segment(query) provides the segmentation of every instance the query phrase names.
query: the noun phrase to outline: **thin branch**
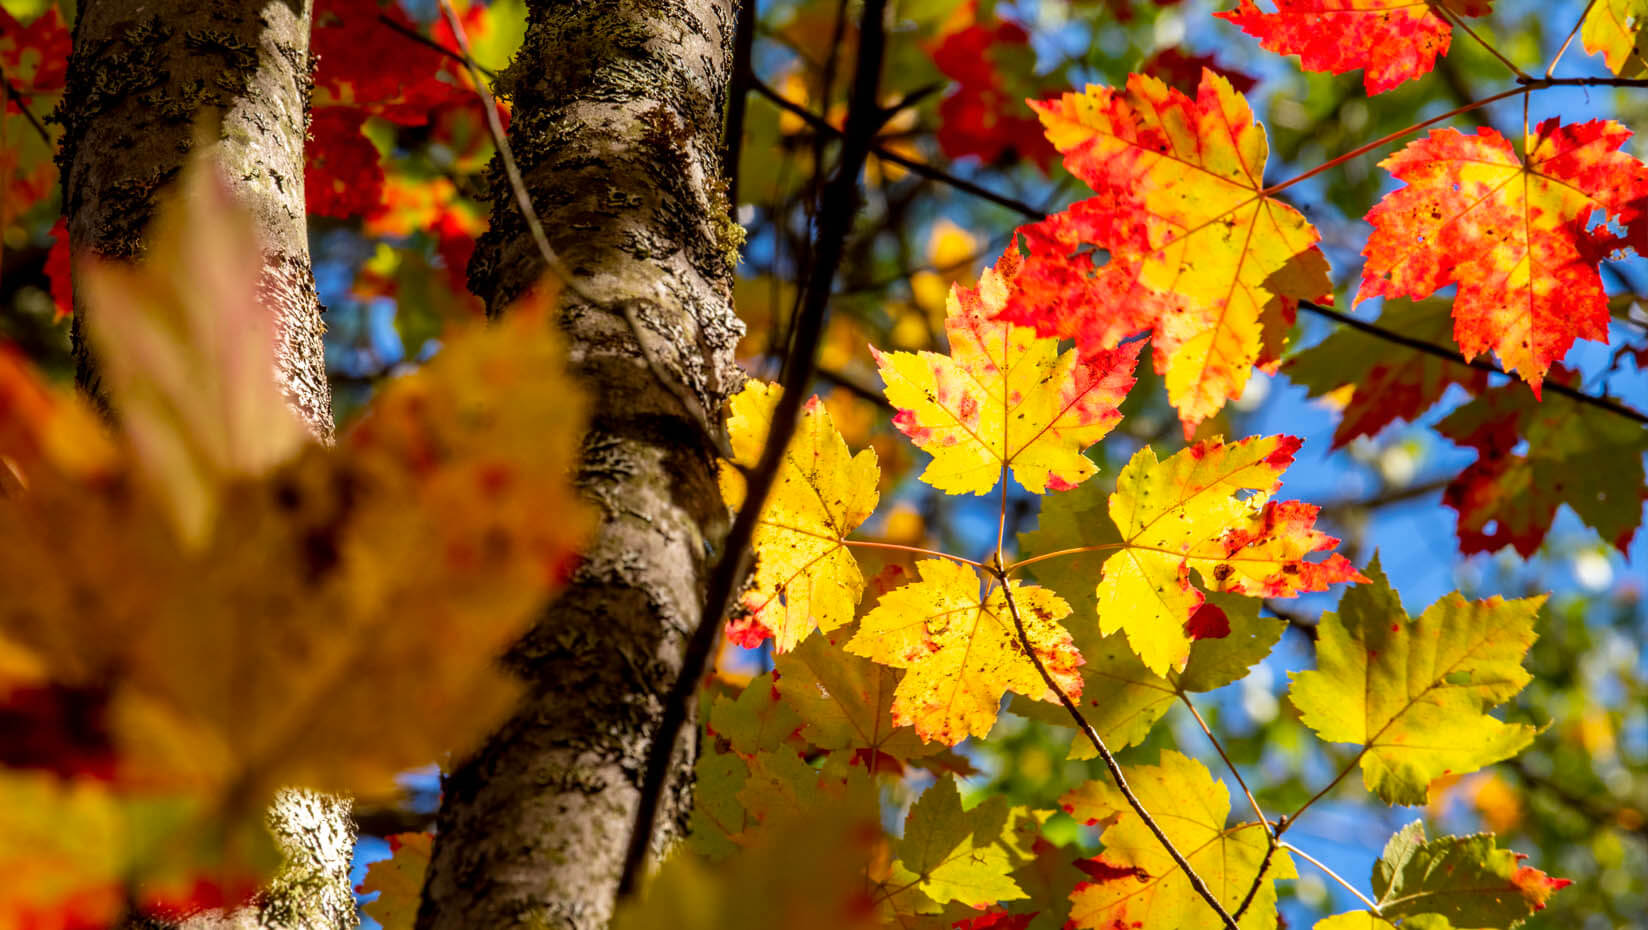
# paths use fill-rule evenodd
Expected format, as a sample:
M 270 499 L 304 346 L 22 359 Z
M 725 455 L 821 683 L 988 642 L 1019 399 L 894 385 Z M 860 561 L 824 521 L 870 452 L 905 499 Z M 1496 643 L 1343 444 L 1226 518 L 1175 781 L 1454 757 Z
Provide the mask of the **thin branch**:
M 916 175 L 942 183 L 978 198 L 991 202 L 1035 219 L 1045 218 L 1046 214 L 1033 206 L 995 192 L 949 173 L 928 163 L 908 157 L 875 143 L 871 149 L 878 158 L 900 166 Z M 808 109 L 789 100 L 758 78 L 753 78 L 751 88 L 779 108 L 799 118 L 821 135 L 839 136 L 840 131 L 829 122 Z
M 751 60 L 756 20 L 756 0 L 743 0 L 739 3 L 733 49 L 732 76 L 725 120 L 721 162 L 723 175 L 726 179 L 728 208 L 731 221 L 737 224 L 739 192 L 739 180 L 748 92 L 753 74 Z
M 1366 322 L 1339 310 L 1307 301 L 1299 301 L 1299 308 L 1315 315 L 1329 319 L 1385 341 L 1390 342 L 1461 365 L 1508 377 L 1515 377 L 1500 366 L 1483 358 L 1468 360 L 1458 352 Z M 1648 427 L 1648 415 L 1604 396 L 1592 395 L 1556 381 L 1546 381 L 1543 386 L 1545 390 L 1582 404 L 1605 410 Z
M 1551 78 L 1558 64 L 1567 51 L 1574 39 L 1579 33 L 1585 21 L 1595 4 L 1597 0 L 1589 0 L 1577 19 L 1545 71 L 1544 77 Z
M 1119 791 L 1183 873 L 1193 889 L 1219 917 L 1228 930 L 1240 930 L 1235 918 L 1224 907 L 1184 856 L 1175 846 L 1129 786 L 1121 767 L 1103 740 L 1078 708 L 1047 671 L 1030 640 L 1011 591 L 1011 586 L 1004 570 L 998 565 L 992 569 L 1000 584 L 1017 632 L 1020 647 L 1035 667 L 1049 690 L 1054 693 L 1099 754 Z
M 12 85 L 9 79 L 3 79 L 0 83 L 4 88 L 5 95 L 15 104 L 24 115 L 26 119 L 48 148 L 55 148 L 55 144 L 48 130 L 29 107 L 25 96 Z
M 442 43 L 394 19 L 386 14 L 380 13 L 377 18 L 379 23 L 408 39 L 423 45 L 449 58 L 481 72 L 494 79 L 498 76 L 497 72 L 476 62 L 467 54 L 450 48 Z
M 820 369 L 817 374 L 818 378 L 843 389 L 861 399 L 874 404 L 888 413 L 894 410 L 891 404 L 881 392 L 865 385 L 842 372 L 831 369 Z
M 716 643 L 724 618 L 744 577 L 754 531 L 796 427 L 807 388 L 813 378 L 831 292 L 850 227 L 859 207 L 859 178 L 874 135 L 887 117 L 877 101 L 884 53 L 886 0 L 866 0 L 863 6 L 854 79 L 839 164 L 826 189 L 816 235 L 815 257 L 807 282 L 779 398 L 761 457 L 748 479 L 746 497 L 724 541 L 722 554 L 709 578 L 704 610 L 685 650 L 679 674 L 663 702 L 662 714 L 647 759 L 618 894 L 623 899 L 636 892 L 651 844 L 657 810 L 688 707 Z

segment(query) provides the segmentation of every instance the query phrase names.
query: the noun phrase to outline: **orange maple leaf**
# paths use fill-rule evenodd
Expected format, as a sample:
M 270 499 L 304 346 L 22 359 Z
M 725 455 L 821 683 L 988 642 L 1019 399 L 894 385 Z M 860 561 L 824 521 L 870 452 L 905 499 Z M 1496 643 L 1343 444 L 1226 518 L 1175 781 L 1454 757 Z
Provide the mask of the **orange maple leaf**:
M 1526 142 L 1527 162 L 1518 158 L 1507 138 L 1486 127 L 1469 136 L 1452 129 L 1436 130 L 1380 163 L 1407 186 L 1387 195 L 1366 216 L 1375 229 L 1362 253 L 1368 258 L 1357 300 L 1387 296 L 1424 297 L 1450 284 L 1460 285 L 1453 310 L 1455 339 L 1467 360 L 1492 349 L 1507 368 L 1520 374 L 1538 394 L 1544 376 L 1578 338 L 1606 341 L 1609 312 L 1598 264 L 1618 240 L 1588 225 L 1597 212 L 1623 224 L 1639 217 L 1648 198 L 1648 167 L 1619 149 L 1632 133 L 1616 122 L 1599 120 L 1559 127 L 1555 118 L 1542 122 Z
M 1271 197 L 1262 178 L 1269 145 L 1245 100 L 1223 76 L 1205 70 L 1195 100 L 1152 77 L 1131 74 L 1125 90 L 1090 85 L 1085 93 L 1032 103 L 1069 169 L 1091 185 L 1098 196 L 1025 231 L 1031 243 L 1022 292 L 1009 296 L 1005 319 L 1033 325 L 1045 335 L 1076 336 L 1084 353 L 1103 349 L 1140 328 L 1153 329 L 1155 364 L 1188 431 L 1243 391 L 1253 368 L 1275 355 L 1296 299 L 1319 297 L 1331 290 L 1317 232 L 1297 210 Z M 1109 252 L 1102 267 L 1072 251 L 1085 243 Z

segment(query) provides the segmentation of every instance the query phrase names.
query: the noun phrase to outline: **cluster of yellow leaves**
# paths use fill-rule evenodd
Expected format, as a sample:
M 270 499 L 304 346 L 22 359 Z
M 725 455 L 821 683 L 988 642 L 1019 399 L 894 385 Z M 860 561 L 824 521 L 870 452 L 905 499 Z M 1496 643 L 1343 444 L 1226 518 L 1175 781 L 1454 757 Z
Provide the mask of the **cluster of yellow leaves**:
M 259 833 L 262 806 L 279 785 L 301 785 L 368 796 L 392 791 L 394 775 L 477 740 L 511 706 L 517 687 L 495 661 L 569 572 L 588 518 L 571 485 L 584 410 L 543 301 L 492 327 L 461 333 L 427 367 L 386 385 L 368 413 L 333 449 L 308 441 L 272 380 L 275 342 L 256 290 L 259 257 L 248 219 L 231 207 L 207 165 L 197 165 L 156 224 L 150 261 L 133 268 L 90 262 L 83 275 L 91 307 L 88 320 L 121 431 L 110 436 L 82 400 L 42 383 L 12 353 L 0 354 L 0 534 L 8 543 L 1 563 L 0 696 L 39 687 L 92 690 L 106 707 L 111 782 L 67 786 L 56 795 L 67 805 L 89 790 L 120 798 L 179 797 L 231 820 L 224 834 Z M 9 830 L 0 836 L 0 876 L 39 853 Z M 133 859 L 84 870 L 119 888 L 145 861 Z

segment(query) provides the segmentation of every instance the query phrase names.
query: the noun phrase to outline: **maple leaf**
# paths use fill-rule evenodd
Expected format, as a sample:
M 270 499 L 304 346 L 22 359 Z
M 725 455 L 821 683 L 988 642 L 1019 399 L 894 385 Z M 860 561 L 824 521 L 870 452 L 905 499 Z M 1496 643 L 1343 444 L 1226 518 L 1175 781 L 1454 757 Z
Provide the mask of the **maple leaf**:
M 1182 930 L 1213 930 L 1224 926 L 1123 795 L 1110 783 L 1089 782 L 1062 797 L 1059 804 L 1080 822 L 1108 824 L 1100 836 L 1101 854 L 1081 865 L 1093 880 L 1078 886 L 1072 896 L 1071 924 L 1077 928 L 1172 927 Z M 1159 765 L 1123 767 L 1134 795 L 1148 811 L 1172 811 L 1172 816 L 1157 815 L 1159 826 L 1229 913 L 1235 912 L 1256 880 L 1269 847 L 1263 826 L 1254 822 L 1227 826 L 1230 804 L 1228 792 L 1200 762 L 1170 750 L 1162 752 Z M 1297 877 L 1292 859 L 1284 850 L 1274 853 L 1250 905 L 1239 924 L 1242 930 L 1269 930 L 1276 926 L 1275 880 Z
M 1205 69 L 1195 100 L 1152 77 L 1131 74 L 1125 90 L 1090 85 L 1085 92 L 1032 103 L 1068 168 L 1099 195 L 1053 221 L 1066 227 L 1045 237 L 1053 241 L 1073 239 L 1107 251 L 1109 261 L 1092 276 L 1107 280 L 1086 295 L 1120 297 L 1140 290 L 1150 295 L 1142 306 L 1131 300 L 1096 300 L 1044 307 L 1030 300 L 1010 300 L 1006 318 L 1054 335 L 1101 334 L 1098 344 L 1077 338 L 1087 353 L 1110 346 L 1114 337 L 1144 323 L 1152 329 L 1156 369 L 1166 375 L 1168 393 L 1188 431 L 1243 391 L 1253 368 L 1266 354 L 1266 329 L 1280 332 L 1273 319 L 1287 314 L 1289 301 L 1328 294 L 1327 262 L 1316 245 L 1319 235 L 1299 212 L 1268 195 L 1262 178 L 1269 146 L 1245 99 L 1220 75 Z M 1032 246 L 1030 280 L 1070 273 L 1044 270 L 1070 261 L 1068 251 L 1040 253 Z
M 1040 131 L 1038 121 L 1027 113 L 1017 112 L 1019 95 L 1007 93 L 1001 67 L 1007 59 L 1018 63 L 1021 73 L 1031 74 L 1035 61 L 1026 29 L 1010 20 L 984 24 L 977 20 L 976 0 L 959 5 L 946 23 L 940 36 L 928 47 L 936 68 L 958 85 L 939 104 L 940 127 L 937 136 L 943 154 L 951 160 L 975 155 L 988 164 L 1009 162 L 1025 156 L 1045 173 L 1056 155 Z
M 921 579 L 888 592 L 862 620 L 860 630 L 847 645 L 848 651 L 906 671 L 895 692 L 892 708 L 895 725 L 913 724 L 921 739 L 954 745 L 970 735 L 985 737 L 996 719 L 1001 697 L 1010 691 L 1049 701 L 1057 700 L 1022 649 L 1004 590 L 998 586 L 981 598 L 979 577 L 970 567 L 935 558 L 918 563 Z M 1080 697 L 1081 681 L 1077 668 L 1083 660 L 1059 620 L 1071 612 L 1067 603 L 1049 590 L 1012 581 L 1013 598 L 1029 639 L 1043 665 L 1068 697 Z
M 383 930 L 413 930 L 421 900 L 421 893 L 432 852 L 434 837 L 430 832 L 412 832 L 392 835 L 386 838 L 391 851 L 391 858 L 369 864 L 363 881 L 357 890 L 362 894 L 377 894 L 377 898 L 363 905 L 364 913 L 379 923 Z
M 81 401 L 47 389 L 0 351 L 0 454 L 6 462 L 0 521 L 8 556 L 0 562 L 0 638 L 31 661 L 35 673 L 63 686 L 106 689 L 117 784 L 186 788 L 261 832 L 261 803 L 281 784 L 304 784 L 367 796 L 389 790 L 396 774 L 479 736 L 513 704 L 518 688 L 497 666 L 497 656 L 522 633 L 549 592 L 564 581 L 587 515 L 566 478 L 577 457 L 582 407 L 542 295 L 502 324 L 455 335 L 431 364 L 382 386 L 371 408 L 334 449 L 308 442 L 290 450 L 291 415 L 273 382 L 266 313 L 236 268 L 256 270 L 262 261 L 240 218 L 211 187 L 161 215 L 146 265 L 90 268 L 88 321 L 125 433 L 110 442 Z M 209 519 L 177 502 L 210 497 Z
M 1431 72 L 1437 57 L 1447 54 L 1452 30 L 1448 16 L 1475 17 L 1490 13 L 1491 0 L 1444 0 L 1416 3 L 1405 0 L 1276 0 L 1277 12 L 1267 13 L 1250 0 L 1241 0 L 1238 9 L 1215 14 L 1260 40 L 1264 49 L 1284 55 L 1299 54 L 1304 70 L 1337 74 L 1363 68 L 1365 90 L 1373 96 Z
M 898 411 L 893 424 L 933 457 L 921 480 L 949 494 L 987 494 L 1009 468 L 1019 484 L 1034 493 L 1076 486 L 1097 471 L 1082 451 L 1109 433 L 1122 416 L 1117 408 L 1132 385 L 1138 345 L 1132 344 L 1078 358 L 1076 351 L 1059 352 L 1056 339 L 1039 337 L 1029 328 L 994 320 L 1019 269 L 1015 251 L 1010 248 L 994 268 L 985 271 L 977 288 L 952 288 L 946 322 L 951 354 L 872 351 L 886 383 L 886 397 Z
M 1213 438 L 1159 461 L 1149 445 L 1139 451 L 1121 473 L 1107 509 L 1119 539 L 1105 561 L 1097 590 L 1099 627 L 1106 635 L 1121 630 L 1146 667 L 1158 675 L 1185 667 L 1194 633 L 1187 626 L 1204 602 L 1204 595 L 1189 582 L 1191 568 L 1210 589 L 1257 597 L 1292 597 L 1301 592 L 1325 590 L 1330 584 L 1365 580 L 1341 554 L 1317 563 L 1305 560 L 1308 555 L 1332 549 L 1339 541 L 1313 527 L 1318 508 L 1298 501 L 1270 500 L 1301 441 L 1293 437 L 1275 436 L 1228 443 Z
M 1442 501 L 1459 512 L 1458 531 L 1461 551 L 1468 554 L 1512 546 L 1526 559 L 1542 545 L 1560 504 L 1566 504 L 1609 543 L 1623 552 L 1628 548 L 1641 519 L 1644 484 L 1643 453 L 1648 450 L 1648 438 L 1640 427 L 1608 412 L 1557 397 L 1540 404 L 1512 385 L 1489 390 L 1452 413 L 1437 426 L 1438 432 L 1457 443 L 1477 450 L 1478 459 L 1458 474 L 1444 490 Z M 1555 376 L 1567 383 L 1570 376 L 1558 366 Z
M 1341 417 L 1332 439 L 1336 449 L 1361 436 L 1374 437 L 1395 420 L 1414 421 L 1443 397 L 1449 387 L 1458 384 L 1474 395 L 1488 389 L 1488 372 L 1379 339 L 1344 326 L 1313 347 L 1291 357 L 1282 370 L 1314 398 L 1327 397 L 1347 388 L 1350 394 L 1343 402 Z M 1414 302 L 1387 299 L 1377 324 L 1386 330 L 1434 344 L 1445 344 L 1453 327 L 1446 306 L 1437 301 Z
M 1452 283 L 1460 286 L 1454 303 L 1455 339 L 1467 360 L 1492 349 L 1506 368 L 1516 372 L 1538 392 L 1545 373 L 1580 338 L 1606 341 L 1609 313 L 1598 265 L 1614 240 L 1586 229 L 1594 214 L 1624 223 L 1635 218 L 1648 197 L 1648 166 L 1619 150 L 1632 133 L 1615 122 L 1600 120 L 1562 126 L 1553 118 L 1542 122 L 1526 143 L 1527 162 L 1517 157 L 1509 141 L 1488 127 L 1468 136 L 1452 129 L 1436 130 L 1379 163 L 1407 185 L 1387 195 L 1366 215 L 1374 230 L 1362 252 L 1367 259 L 1357 301 L 1380 296 L 1424 297 Z
M 1584 47 L 1588 53 L 1603 52 L 1607 69 L 1622 77 L 1633 78 L 1648 74 L 1648 38 L 1643 35 L 1642 27 L 1648 20 L 1648 0 L 1597 0 L 1585 15 L 1580 34 Z
M 1507 601 L 1497 597 L 1473 603 L 1454 593 L 1435 603 L 1416 619 L 1408 616 L 1375 559 L 1367 571 L 1372 583 L 1346 591 L 1336 613 L 1325 614 L 1318 625 L 1317 670 L 1293 673 L 1290 696 L 1304 723 L 1326 741 L 1359 744 L 1365 786 L 1389 804 L 1425 804 L 1428 784 L 1443 775 L 1467 773 L 1515 754 L 1530 742 L 1538 729 L 1525 724 L 1506 724 L 1488 715 L 1485 710 L 1512 697 L 1532 678 L 1520 663 L 1535 638 L 1533 624 L 1544 597 Z
M 1076 646 L 1084 658 L 1082 696 L 1077 702 L 1088 722 L 1113 750 L 1141 743 L 1158 721 L 1183 693 L 1211 691 L 1245 676 L 1279 641 L 1285 622 L 1259 616 L 1259 600 L 1214 592 L 1197 611 L 1215 612 L 1225 623 L 1225 635 L 1193 637 L 1184 671 L 1151 672 L 1130 648 L 1124 631 L 1102 635 L 1094 598 L 1087 596 L 1094 588 L 1092 579 L 1101 575 L 1105 560 L 1121 540 L 1107 511 L 1107 496 L 1092 483 L 1062 495 L 1041 513 L 1037 530 L 1019 534 L 1020 545 L 1026 559 L 1070 549 L 1094 547 L 1090 550 L 1034 562 L 1035 577 L 1077 607 L 1070 626 Z M 1065 727 L 1073 725 L 1068 713 L 1062 708 L 1015 697 L 1011 710 L 1024 716 Z M 1097 752 L 1087 740 L 1078 738 L 1071 744 L 1070 759 L 1092 759 Z
M 269 372 L 275 371 L 277 346 L 273 311 L 260 295 L 261 252 L 252 216 L 238 208 L 211 159 L 197 155 L 185 172 L 182 185 L 161 205 L 142 266 L 88 257 L 81 275 L 87 301 L 100 311 L 88 321 L 90 338 L 99 355 L 99 372 L 146 479 L 166 499 L 173 524 L 187 548 L 200 547 L 216 517 L 223 486 L 236 477 L 256 475 L 292 458 L 309 437 Z
M 823 749 L 850 751 L 872 771 L 881 771 L 889 760 L 895 765 L 930 753 L 937 748 L 921 740 L 911 728 L 891 725 L 891 710 L 900 674 L 894 669 L 837 648 L 820 637 L 810 637 L 796 649 L 774 660 L 778 678 L 775 690 L 806 724 L 801 734 L 809 742 Z
M 779 652 L 793 648 L 815 628 L 831 631 L 851 622 L 865 584 L 858 562 L 843 541 L 872 513 L 878 501 L 879 467 L 873 450 L 851 454 L 824 406 L 814 397 L 807 401 L 751 541 L 758 558 L 740 605 L 744 613 L 729 624 L 729 636 L 740 645 L 753 646 L 770 636 Z M 731 400 L 728 427 L 736 465 L 753 467 L 761 456 L 781 390 L 776 385 L 753 381 Z M 730 507 L 740 507 L 744 494 L 744 478 L 732 468 L 721 469 L 721 489 Z
M 1496 847 L 1493 835 L 1445 836 L 1427 842 L 1422 822 L 1417 820 L 1394 834 L 1373 869 L 1372 888 L 1381 913 L 1392 920 L 1403 920 L 1405 926 L 1487 927 L 1513 927 L 1535 912 L 1544 909 L 1551 894 L 1572 883 L 1570 879 L 1552 879 L 1539 869 L 1518 865 L 1523 856 Z
M 956 900 L 978 909 L 999 902 L 1026 898 L 1026 894 L 1010 876 L 1013 866 L 1006 849 L 995 843 L 1006 822 L 983 807 L 964 812 L 954 779 L 941 778 L 921 795 L 906 817 L 904 833 L 896 848 L 897 858 L 885 883 L 898 891 L 918 891 L 925 901 L 894 901 L 894 906 L 904 911 L 932 912 L 931 906 Z
M 1368 911 L 1353 911 L 1324 918 L 1314 924 L 1313 930 L 1396 930 L 1396 925 L 1385 919 Z

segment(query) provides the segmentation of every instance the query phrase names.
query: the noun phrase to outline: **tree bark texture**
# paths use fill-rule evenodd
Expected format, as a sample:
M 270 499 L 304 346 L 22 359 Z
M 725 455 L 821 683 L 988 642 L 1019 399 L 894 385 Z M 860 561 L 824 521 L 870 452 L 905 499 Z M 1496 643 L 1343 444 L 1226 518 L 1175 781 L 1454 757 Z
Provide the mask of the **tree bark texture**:
M 530 693 L 504 727 L 446 777 L 434 853 L 418 923 L 420 930 L 508 927 L 600 928 L 609 921 L 648 748 L 688 635 L 701 620 L 704 576 L 715 558 L 727 515 L 715 483 L 716 445 L 705 426 L 741 381 L 731 357 L 742 328 L 731 307 L 731 280 L 741 236 L 728 217 L 718 156 L 737 0 L 529 0 L 529 25 L 523 48 L 498 85 L 514 106 L 509 136 L 536 211 L 581 294 L 562 293 L 562 324 L 570 336 L 573 363 L 596 401 L 578 480 L 583 491 L 600 509 L 603 522 L 571 584 L 511 654 L 511 665 L 529 681 Z M 497 313 L 547 272 L 497 163 L 492 170 L 493 221 L 470 266 L 471 287 Z M 684 739 L 660 814 L 659 850 L 682 832 L 689 808 L 694 739 Z
M 322 345 L 323 326 L 309 258 L 303 176 L 308 100 L 312 82 L 309 39 L 312 0 L 82 0 L 76 25 L 67 86 L 58 117 L 65 129 L 61 155 L 65 214 L 75 252 L 133 260 L 144 254 L 144 233 L 154 214 L 156 195 L 177 177 L 199 131 L 219 133 L 218 154 L 227 179 L 257 220 L 265 254 L 260 286 L 277 317 L 277 375 L 289 401 L 313 434 L 327 442 L 334 433 Z M 100 399 L 96 369 L 78 329 L 86 309 L 76 301 L 75 353 L 81 386 Z
M 330 442 L 334 427 L 321 339 L 323 328 L 307 245 L 303 158 L 310 85 L 310 0 L 81 0 L 60 119 L 65 129 L 61 158 L 65 208 L 74 254 L 140 260 L 159 194 L 177 177 L 200 132 L 218 132 L 217 151 L 226 180 L 257 221 L 264 251 L 260 288 L 276 320 L 278 377 L 290 405 L 320 442 Z M 355 833 L 348 800 L 291 789 L 279 794 L 267 817 L 286 862 L 253 906 L 228 914 L 196 914 L 184 927 L 263 927 L 287 930 L 335 930 L 358 925 L 349 873 Z M 80 327 L 88 308 L 76 301 L 74 341 L 78 380 L 88 393 L 103 403 L 96 366 Z

